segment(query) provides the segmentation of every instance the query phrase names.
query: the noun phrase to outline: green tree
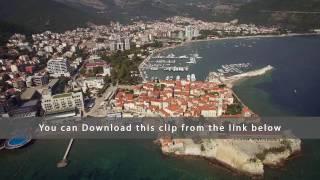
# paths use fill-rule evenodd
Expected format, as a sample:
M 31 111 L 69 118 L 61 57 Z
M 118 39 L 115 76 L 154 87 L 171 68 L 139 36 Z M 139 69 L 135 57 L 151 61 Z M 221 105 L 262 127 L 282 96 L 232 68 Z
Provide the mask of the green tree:
M 84 68 L 81 68 L 80 70 L 80 74 L 83 75 L 85 75 L 86 71 Z
M 121 65 L 121 67 L 119 71 L 119 76 L 121 79 L 125 79 L 127 77 L 128 73 L 128 68 L 126 64 L 122 64 L 124 65 Z
M 102 73 L 103 73 L 103 68 L 101 67 L 95 67 L 93 70 L 93 74 L 96 75 Z

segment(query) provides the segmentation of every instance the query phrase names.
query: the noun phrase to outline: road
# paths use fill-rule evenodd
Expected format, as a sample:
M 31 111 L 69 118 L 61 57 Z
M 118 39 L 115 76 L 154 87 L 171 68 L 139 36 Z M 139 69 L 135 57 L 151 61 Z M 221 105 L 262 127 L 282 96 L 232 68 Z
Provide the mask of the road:
M 117 89 L 118 89 L 118 86 L 110 86 L 104 93 L 101 97 L 96 97 L 95 102 L 95 104 L 89 112 L 85 113 L 85 116 L 101 117 L 105 117 L 107 114 L 106 107 L 106 103 L 107 105 L 115 94 Z M 103 103 L 105 103 L 104 105 L 100 105 Z
M 278 11 L 266 10 L 262 10 L 259 12 L 266 13 L 280 13 L 295 14 L 320 14 L 320 11 Z

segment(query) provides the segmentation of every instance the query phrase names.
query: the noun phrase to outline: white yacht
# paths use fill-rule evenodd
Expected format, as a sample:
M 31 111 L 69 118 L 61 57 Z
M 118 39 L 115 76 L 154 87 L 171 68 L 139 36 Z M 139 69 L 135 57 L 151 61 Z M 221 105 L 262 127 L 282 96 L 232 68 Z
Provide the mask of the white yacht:
M 183 59 L 184 58 L 188 58 L 188 56 L 184 55 L 183 56 L 179 56 L 179 58 Z
M 186 62 L 188 64 L 196 64 L 197 62 L 195 57 L 190 57 L 190 61 Z
M 188 73 L 187 77 L 187 81 L 190 81 L 191 79 L 191 77 Z
M 196 79 L 195 74 L 191 74 L 191 78 L 190 76 L 191 81 L 196 81 Z
M 168 55 L 167 58 L 175 58 L 176 57 L 175 54 L 172 53 Z

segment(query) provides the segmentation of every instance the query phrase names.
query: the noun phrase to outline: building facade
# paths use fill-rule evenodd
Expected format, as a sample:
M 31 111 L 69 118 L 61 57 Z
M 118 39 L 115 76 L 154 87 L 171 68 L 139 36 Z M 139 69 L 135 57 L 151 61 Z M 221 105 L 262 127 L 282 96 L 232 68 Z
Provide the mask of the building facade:
M 65 76 L 66 77 L 70 77 L 70 66 L 69 62 L 65 59 L 61 58 L 56 58 L 58 59 L 52 59 L 48 61 L 47 66 L 48 71 L 50 74 L 50 76 L 57 77 Z
M 83 86 L 82 88 L 85 92 L 87 88 L 91 89 L 95 88 L 96 89 L 101 89 L 103 88 L 105 84 L 104 79 L 103 77 L 90 77 L 92 78 L 87 78 L 83 80 Z
M 32 76 L 32 81 L 33 85 L 37 86 L 41 86 L 45 85 L 49 83 L 49 78 L 47 74 L 42 74 L 38 73 Z
M 128 37 L 121 38 L 119 37 L 118 39 L 111 41 L 110 46 L 110 51 L 122 51 L 129 50 L 131 49 L 130 42 L 130 38 Z
M 72 93 L 67 93 L 51 95 L 52 94 L 43 95 L 41 104 L 42 108 L 46 113 L 63 112 L 76 109 L 80 111 L 85 109 L 84 108 L 83 96 L 82 92 L 70 92 Z
M 199 30 L 191 26 L 186 26 L 185 29 L 185 37 L 187 40 L 191 40 L 195 37 L 198 37 L 200 35 Z

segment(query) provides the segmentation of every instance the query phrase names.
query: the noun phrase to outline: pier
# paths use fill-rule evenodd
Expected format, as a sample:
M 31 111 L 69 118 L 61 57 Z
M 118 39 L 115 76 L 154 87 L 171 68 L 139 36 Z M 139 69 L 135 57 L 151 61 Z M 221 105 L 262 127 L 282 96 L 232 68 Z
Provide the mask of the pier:
M 74 139 L 72 139 L 74 138 L 70 139 L 69 143 L 64 155 L 62 160 L 57 163 L 57 168 L 62 168 L 67 166 L 68 164 L 68 162 L 67 157 L 71 149 Z

